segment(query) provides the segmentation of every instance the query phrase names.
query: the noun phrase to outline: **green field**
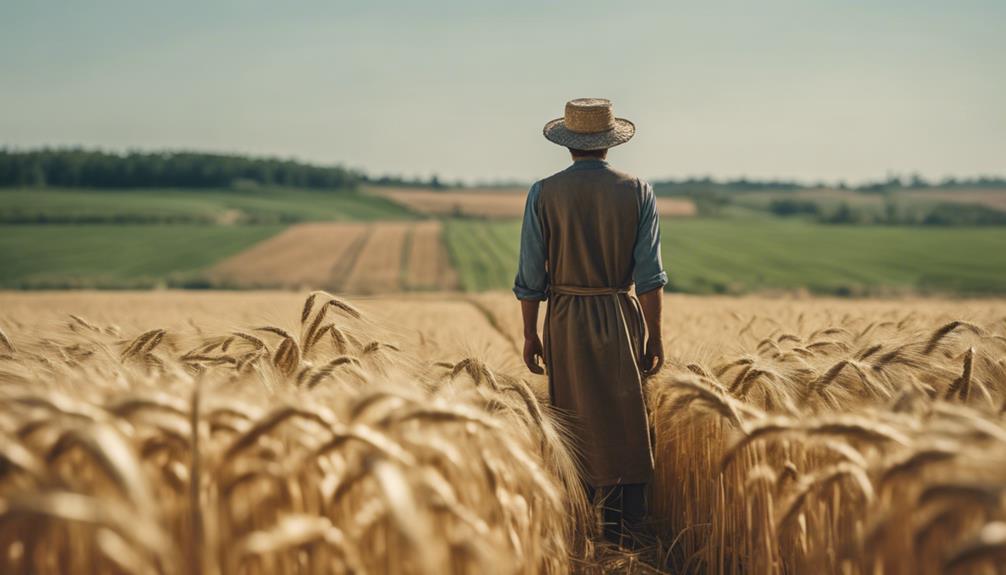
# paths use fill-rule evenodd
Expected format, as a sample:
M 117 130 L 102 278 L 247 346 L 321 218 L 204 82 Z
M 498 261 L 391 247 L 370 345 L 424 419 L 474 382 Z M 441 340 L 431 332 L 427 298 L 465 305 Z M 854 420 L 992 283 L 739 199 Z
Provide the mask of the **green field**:
M 359 193 L 276 188 L 185 190 L 106 190 L 41 188 L 0 190 L 0 288 L 63 287 L 142 287 L 154 285 L 193 286 L 206 285 L 199 272 L 220 260 L 280 231 L 287 223 L 324 220 L 388 220 L 414 218 L 416 214 L 381 197 Z M 995 226 L 925 226 L 825 225 L 799 218 L 781 218 L 733 204 L 722 210 L 720 218 L 676 218 L 663 221 L 664 260 L 670 276 L 670 290 L 697 293 L 735 293 L 807 289 L 815 293 L 859 295 L 904 293 L 1004 294 L 1006 285 L 1006 230 Z M 443 237 L 465 290 L 510 289 L 516 268 L 520 222 L 465 219 L 447 219 Z
M 190 225 L 53 225 L 17 226 L 0 226 L 0 287 L 9 288 L 41 287 L 48 288 L 93 287 L 150 287 L 171 279 L 179 285 L 195 280 L 185 276 L 239 251 L 280 231 L 283 226 L 267 225 L 224 226 Z
M 508 289 L 512 287 L 516 270 L 519 248 L 520 221 L 447 220 L 443 233 L 449 255 L 458 272 L 461 285 L 466 291 L 480 291 L 494 289 Z
M 415 217 L 410 211 L 384 198 L 348 191 L 325 191 L 288 188 L 216 189 L 143 189 L 111 190 L 34 188 L 30 189 L 0 189 L 0 223 L 16 224 L 53 223 L 246 223 L 258 224 L 290 223 L 299 221 L 401 219 Z
M 1006 233 L 1000 228 L 938 228 L 822 225 L 798 220 L 768 219 L 675 219 L 662 222 L 664 264 L 670 276 L 670 290 L 700 293 L 738 293 L 750 291 L 792 290 L 804 287 L 818 293 L 851 295 L 908 291 L 932 293 L 989 294 L 1006 292 Z M 449 250 L 459 268 L 462 285 L 466 290 L 507 289 L 512 285 L 518 253 L 520 222 L 450 221 L 445 232 Z

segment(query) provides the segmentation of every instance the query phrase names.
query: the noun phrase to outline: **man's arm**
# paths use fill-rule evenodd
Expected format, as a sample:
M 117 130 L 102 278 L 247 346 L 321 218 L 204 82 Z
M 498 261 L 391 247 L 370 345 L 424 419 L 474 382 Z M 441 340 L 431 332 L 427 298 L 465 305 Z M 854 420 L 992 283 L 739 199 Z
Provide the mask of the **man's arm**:
M 547 296 L 548 279 L 546 269 L 546 253 L 540 219 L 538 212 L 538 199 L 540 192 L 540 183 L 536 182 L 529 191 L 522 225 L 519 263 L 513 291 L 520 301 L 524 326 L 524 340 L 523 358 L 526 365 L 531 372 L 538 374 L 545 373 L 538 358 L 543 359 L 543 347 L 537 332 L 537 323 L 540 304 Z
M 640 369 L 645 377 L 652 375 L 660 370 L 664 362 L 661 325 L 662 301 L 662 290 L 668 279 L 663 267 L 661 254 L 659 220 L 657 212 L 655 195 L 650 185 L 640 180 L 640 214 L 634 255 L 635 267 L 633 275 L 648 334 L 644 354 L 640 361 Z
M 544 370 L 542 366 L 544 359 L 543 346 L 537 332 L 537 327 L 540 301 L 534 300 L 521 300 L 521 307 L 523 322 L 524 343 L 523 352 L 523 360 L 530 371 L 536 374 L 543 374 Z
M 640 363 L 640 368 L 644 376 L 654 375 L 661 369 L 664 363 L 664 354 L 662 342 L 662 288 L 656 288 L 638 296 L 648 335 L 643 357 Z

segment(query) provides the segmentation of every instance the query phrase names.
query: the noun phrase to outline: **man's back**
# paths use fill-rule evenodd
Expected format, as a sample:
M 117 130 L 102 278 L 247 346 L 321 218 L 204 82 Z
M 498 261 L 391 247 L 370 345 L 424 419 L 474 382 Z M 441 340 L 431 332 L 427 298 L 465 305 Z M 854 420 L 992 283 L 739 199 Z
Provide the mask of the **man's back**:
M 539 201 L 543 233 L 548 256 L 550 276 L 553 284 L 563 286 L 626 288 L 633 282 L 633 253 L 639 217 L 641 184 L 635 177 L 612 169 L 604 161 L 579 161 L 569 168 L 541 181 Z
M 522 238 L 522 265 L 516 281 L 518 296 L 545 294 L 549 302 L 545 324 L 544 356 L 548 369 L 551 404 L 571 418 L 570 424 L 576 427 L 587 481 L 591 486 L 646 482 L 653 471 L 638 361 L 644 352 L 645 329 L 638 302 L 627 290 L 639 278 L 647 291 L 662 286 L 665 276 L 659 261 L 659 245 L 649 227 L 657 227 L 652 189 L 633 176 L 614 170 L 601 158 L 577 158 L 569 168 L 536 183 L 530 191 Z

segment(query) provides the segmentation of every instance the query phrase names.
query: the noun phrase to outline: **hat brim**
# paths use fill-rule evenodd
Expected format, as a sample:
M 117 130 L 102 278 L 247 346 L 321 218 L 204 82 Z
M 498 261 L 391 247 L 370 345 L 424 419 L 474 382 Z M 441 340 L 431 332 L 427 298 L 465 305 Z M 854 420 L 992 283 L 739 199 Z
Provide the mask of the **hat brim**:
M 543 134 L 549 141 L 565 147 L 581 150 L 594 150 L 611 148 L 629 141 L 635 133 L 635 126 L 631 121 L 621 118 L 615 118 L 615 126 L 605 132 L 587 133 L 579 133 L 569 130 L 565 124 L 564 118 L 558 118 L 547 123 L 543 129 Z

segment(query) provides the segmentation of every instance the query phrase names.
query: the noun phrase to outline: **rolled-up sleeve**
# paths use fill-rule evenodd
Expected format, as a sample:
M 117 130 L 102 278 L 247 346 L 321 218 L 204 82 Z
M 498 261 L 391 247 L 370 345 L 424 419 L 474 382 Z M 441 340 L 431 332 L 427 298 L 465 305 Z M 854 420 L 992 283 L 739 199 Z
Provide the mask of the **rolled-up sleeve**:
M 540 193 L 540 182 L 535 182 L 529 191 L 526 203 L 522 225 L 518 268 L 514 283 L 513 291 L 518 299 L 542 301 L 547 299 L 548 278 L 546 271 L 546 251 L 538 208 L 538 201 Z
M 642 294 L 662 287 L 668 283 L 668 277 L 663 267 L 660 246 L 660 230 L 654 191 L 648 183 L 640 181 L 640 214 L 634 252 L 634 266 L 633 277 L 637 293 Z

